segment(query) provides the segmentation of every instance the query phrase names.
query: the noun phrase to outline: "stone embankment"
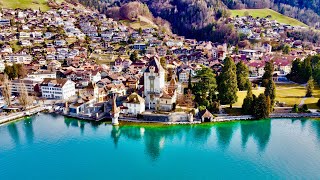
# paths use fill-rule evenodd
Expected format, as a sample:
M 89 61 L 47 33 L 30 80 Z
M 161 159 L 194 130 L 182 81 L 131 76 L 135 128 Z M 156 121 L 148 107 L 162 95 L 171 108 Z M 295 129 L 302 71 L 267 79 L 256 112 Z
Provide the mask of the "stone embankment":
M 22 118 L 26 116 L 30 116 L 38 113 L 45 110 L 45 107 L 38 107 L 31 109 L 21 112 L 13 113 L 8 115 L 2 116 L 0 116 L 0 124 L 3 124 L 17 119 Z

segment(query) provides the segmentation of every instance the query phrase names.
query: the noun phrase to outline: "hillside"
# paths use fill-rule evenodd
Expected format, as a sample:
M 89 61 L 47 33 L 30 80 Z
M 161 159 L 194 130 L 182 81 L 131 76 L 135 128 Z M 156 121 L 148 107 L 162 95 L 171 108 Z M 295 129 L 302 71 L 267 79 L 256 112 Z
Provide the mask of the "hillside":
M 0 0 L 0 7 L 3 8 L 9 8 L 14 9 L 18 8 L 25 9 L 29 8 L 34 9 L 39 9 L 43 11 L 45 11 L 49 10 L 48 3 L 47 5 L 47 0 Z M 59 3 L 63 2 L 63 0 L 56 0 L 57 3 Z
M 307 25 L 297 20 L 281 14 L 273 10 L 269 9 L 243 9 L 239 10 L 230 10 L 232 16 L 234 17 L 238 15 L 239 16 L 244 16 L 248 11 L 248 14 L 254 17 L 266 17 L 270 15 L 271 17 L 268 19 L 276 20 L 281 23 L 288 24 L 294 26 L 307 26 Z
M 298 20 L 309 26 L 316 28 L 320 28 L 320 0 L 220 0 L 223 1 L 226 6 L 231 9 L 272 9 L 279 13 L 284 15 Z

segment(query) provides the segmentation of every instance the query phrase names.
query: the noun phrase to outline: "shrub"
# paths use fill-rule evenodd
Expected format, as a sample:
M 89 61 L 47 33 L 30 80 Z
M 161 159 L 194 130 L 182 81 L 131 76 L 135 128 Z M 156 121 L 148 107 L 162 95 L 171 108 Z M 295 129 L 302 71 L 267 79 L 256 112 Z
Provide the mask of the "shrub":
M 296 104 L 295 104 L 292 109 L 293 114 L 294 113 L 298 113 L 299 111 L 298 105 Z
M 317 106 L 320 107 L 320 98 L 317 103 Z

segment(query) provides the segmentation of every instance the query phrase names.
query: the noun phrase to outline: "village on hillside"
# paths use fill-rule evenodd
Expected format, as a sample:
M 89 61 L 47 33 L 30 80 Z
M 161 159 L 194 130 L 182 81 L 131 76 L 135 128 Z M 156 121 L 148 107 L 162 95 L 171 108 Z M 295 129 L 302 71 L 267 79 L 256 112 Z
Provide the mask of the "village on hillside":
M 133 28 L 89 9 L 77 9 L 66 3 L 62 3 L 59 7 L 44 12 L 28 9 L 0 9 L 0 62 L 1 84 L 1 116 L 36 108 L 42 107 L 51 112 L 81 119 L 96 121 L 111 119 L 113 124 L 118 124 L 119 120 L 127 121 L 156 122 L 198 123 L 217 120 L 222 115 L 229 114 L 234 119 L 233 112 L 228 112 L 227 107 L 237 102 L 232 101 L 225 103 L 221 102 L 217 96 L 218 91 L 211 92 L 211 77 L 216 77 L 219 82 L 219 75 L 224 73 L 225 59 L 231 58 L 235 64 L 241 62 L 247 67 L 249 83 L 245 82 L 247 88 L 234 87 L 245 92 L 249 86 L 258 91 L 263 84 L 262 80 L 266 71 L 266 64 L 272 62 L 272 79 L 277 83 L 292 83 L 288 76 L 292 72 L 293 62 L 298 61 L 304 62 L 306 58 L 315 56 L 320 53 L 320 46 L 313 42 L 309 42 L 285 36 L 289 31 L 306 28 L 282 24 L 268 18 L 238 17 L 228 19 L 229 23 L 233 24 L 239 34 L 240 38 L 238 45 L 234 46 L 226 43 L 221 44 L 213 42 L 199 41 L 169 34 L 154 27 L 147 27 Z M 287 107 L 284 102 L 274 102 L 275 107 Z M 208 77 L 200 73 L 213 73 Z M 204 105 L 204 99 L 208 99 L 208 105 Z M 300 108 L 303 104 L 295 103 Z M 289 104 L 290 111 L 293 104 Z

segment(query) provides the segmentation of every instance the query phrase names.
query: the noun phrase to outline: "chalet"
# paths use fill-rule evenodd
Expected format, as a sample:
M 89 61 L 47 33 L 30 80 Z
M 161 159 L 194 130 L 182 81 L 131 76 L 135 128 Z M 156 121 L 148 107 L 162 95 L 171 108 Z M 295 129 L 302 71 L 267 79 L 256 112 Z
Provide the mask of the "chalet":
M 140 96 L 136 93 L 132 93 L 131 95 L 127 97 L 127 99 L 123 102 L 123 106 L 127 108 L 122 108 L 121 112 L 126 115 L 130 115 L 137 116 L 139 114 L 143 113 L 145 110 L 145 100 Z

